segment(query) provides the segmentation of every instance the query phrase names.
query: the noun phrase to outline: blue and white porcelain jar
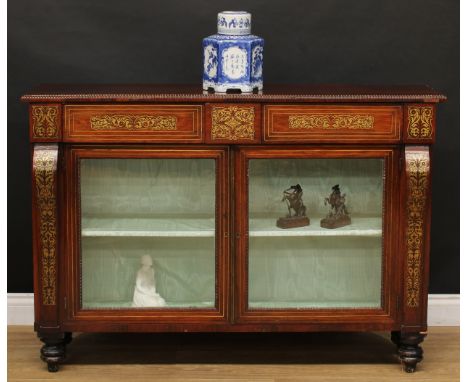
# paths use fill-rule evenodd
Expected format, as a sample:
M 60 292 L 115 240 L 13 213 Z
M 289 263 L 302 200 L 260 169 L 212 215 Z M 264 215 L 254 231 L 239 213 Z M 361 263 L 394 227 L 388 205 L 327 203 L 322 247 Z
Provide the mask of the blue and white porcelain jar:
M 218 33 L 203 39 L 203 60 L 204 64 L 203 79 L 203 89 L 218 92 L 226 92 L 230 90 L 239 90 L 243 92 L 251 92 L 263 89 L 263 53 L 264 39 L 251 34 L 251 14 L 243 11 L 226 11 L 218 14 Z

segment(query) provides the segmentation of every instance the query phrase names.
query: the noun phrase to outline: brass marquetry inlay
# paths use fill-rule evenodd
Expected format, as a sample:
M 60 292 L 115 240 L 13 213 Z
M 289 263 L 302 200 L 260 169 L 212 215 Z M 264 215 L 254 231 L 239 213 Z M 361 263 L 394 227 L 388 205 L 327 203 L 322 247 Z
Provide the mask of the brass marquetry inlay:
M 57 165 L 57 147 L 49 148 L 39 146 L 35 148 L 33 159 L 33 166 L 38 214 L 40 248 L 42 292 L 42 303 L 45 305 L 56 305 L 56 258 L 57 236 L 56 195 L 56 182 L 55 177 Z
M 255 116 L 254 107 L 229 106 L 227 107 L 213 107 L 212 112 L 212 119 L 211 138 L 216 139 L 237 140 L 241 139 L 246 140 L 254 140 L 254 118 Z
M 290 129 L 328 129 L 332 130 L 339 129 L 373 129 L 374 125 L 374 118 L 372 115 L 350 114 L 301 114 L 297 115 L 290 115 L 288 120 Z
M 59 129 L 58 122 L 59 110 L 59 106 L 55 106 L 31 105 L 32 123 L 32 128 L 33 138 L 57 138 Z
M 433 129 L 433 107 L 426 107 L 412 106 L 408 108 L 408 137 L 413 138 L 431 138 Z
M 406 303 L 408 307 L 414 308 L 419 306 L 421 282 L 421 266 L 423 250 L 424 229 L 426 201 L 428 189 L 428 177 L 430 165 L 428 151 L 406 151 L 406 158 L 407 190 L 408 193 L 407 208 L 407 220 L 406 237 L 407 255 L 406 266 L 407 270 L 406 289 Z
M 168 131 L 177 129 L 177 117 L 168 115 L 160 115 L 156 116 L 152 115 L 130 115 L 109 114 L 105 115 L 100 115 L 90 117 L 91 130 L 120 130 L 139 131 L 143 130 L 158 131 Z

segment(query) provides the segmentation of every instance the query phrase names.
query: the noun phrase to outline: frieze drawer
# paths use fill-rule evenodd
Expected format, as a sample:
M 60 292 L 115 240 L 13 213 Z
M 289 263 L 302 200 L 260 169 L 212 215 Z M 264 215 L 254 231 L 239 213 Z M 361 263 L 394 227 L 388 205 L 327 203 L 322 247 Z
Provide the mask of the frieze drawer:
M 298 143 L 319 141 L 324 142 L 352 142 L 356 143 L 381 141 L 387 143 L 394 143 L 400 141 L 400 130 L 402 115 L 401 106 L 338 106 L 264 105 L 264 141 L 268 143 L 278 143 L 283 142 Z
M 203 142 L 202 105 L 65 105 L 64 110 L 64 142 L 108 142 L 125 140 L 130 142 L 182 142 L 199 143 Z

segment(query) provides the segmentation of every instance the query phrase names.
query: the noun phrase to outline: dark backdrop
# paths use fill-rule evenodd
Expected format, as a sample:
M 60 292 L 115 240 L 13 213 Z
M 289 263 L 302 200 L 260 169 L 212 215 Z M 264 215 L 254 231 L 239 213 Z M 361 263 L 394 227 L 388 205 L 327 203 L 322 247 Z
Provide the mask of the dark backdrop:
M 31 240 L 30 170 L 28 136 L 27 107 L 19 102 L 19 97 L 32 86 L 45 82 L 122 83 L 201 83 L 201 39 L 216 31 L 216 13 L 222 10 L 249 10 L 253 18 L 253 32 L 265 38 L 264 79 L 266 83 L 318 83 L 428 84 L 448 96 L 448 102 L 439 106 L 437 119 L 438 127 L 433 170 L 433 216 L 431 254 L 431 293 L 459 293 L 459 97 L 459 0 L 368 0 L 284 1 L 170 0 L 14 0 L 8 2 L 8 292 L 33 292 Z

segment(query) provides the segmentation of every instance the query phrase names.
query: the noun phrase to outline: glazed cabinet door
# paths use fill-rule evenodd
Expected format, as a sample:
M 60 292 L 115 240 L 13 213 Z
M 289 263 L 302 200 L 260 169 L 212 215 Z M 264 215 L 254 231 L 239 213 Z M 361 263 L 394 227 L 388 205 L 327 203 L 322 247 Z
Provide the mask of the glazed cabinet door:
M 237 208 L 236 227 L 236 317 L 239 322 L 270 322 L 320 324 L 345 324 L 355 325 L 372 324 L 376 327 L 389 328 L 397 322 L 399 284 L 396 280 L 399 261 L 397 254 L 398 201 L 397 180 L 398 150 L 391 147 L 379 148 L 339 148 L 335 147 L 305 148 L 296 146 L 276 148 L 241 148 L 236 154 L 236 204 Z
M 64 314 L 66 322 L 85 325 L 94 322 L 102 322 L 110 330 L 137 330 L 137 322 L 149 324 L 188 322 L 192 323 L 226 321 L 228 314 L 229 236 L 228 149 L 223 147 L 154 147 L 72 146 L 66 150 L 67 169 L 66 186 L 69 190 L 66 202 L 66 227 L 64 248 L 67 254 L 64 281 L 68 285 L 64 298 L 69 299 Z

